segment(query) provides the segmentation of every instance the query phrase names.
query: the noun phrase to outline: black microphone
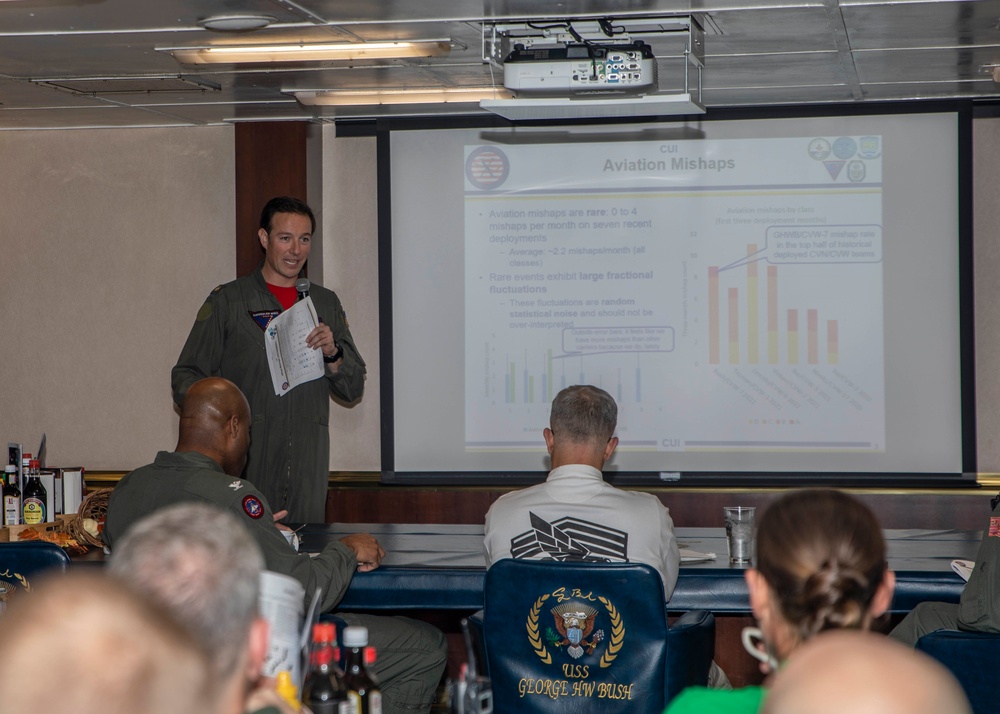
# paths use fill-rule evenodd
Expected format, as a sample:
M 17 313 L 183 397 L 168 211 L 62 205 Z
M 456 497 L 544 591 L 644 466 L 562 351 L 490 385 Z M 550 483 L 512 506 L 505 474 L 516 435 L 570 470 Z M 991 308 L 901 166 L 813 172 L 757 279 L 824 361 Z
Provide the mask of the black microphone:
M 310 281 L 305 278 L 300 278 L 296 280 L 295 286 L 297 293 L 297 300 L 299 301 L 304 299 L 309 296 Z

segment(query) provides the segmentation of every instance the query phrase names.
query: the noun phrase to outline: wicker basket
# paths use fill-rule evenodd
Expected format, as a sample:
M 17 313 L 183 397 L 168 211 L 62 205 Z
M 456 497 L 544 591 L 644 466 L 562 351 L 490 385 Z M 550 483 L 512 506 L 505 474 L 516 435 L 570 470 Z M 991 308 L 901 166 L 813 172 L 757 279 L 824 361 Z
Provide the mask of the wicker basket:
M 90 518 L 101 524 L 104 522 L 111 488 L 92 490 L 83 500 L 75 517 L 69 520 L 66 527 L 67 532 L 81 544 L 96 547 L 103 547 L 103 541 L 87 532 L 83 527 L 83 519 Z

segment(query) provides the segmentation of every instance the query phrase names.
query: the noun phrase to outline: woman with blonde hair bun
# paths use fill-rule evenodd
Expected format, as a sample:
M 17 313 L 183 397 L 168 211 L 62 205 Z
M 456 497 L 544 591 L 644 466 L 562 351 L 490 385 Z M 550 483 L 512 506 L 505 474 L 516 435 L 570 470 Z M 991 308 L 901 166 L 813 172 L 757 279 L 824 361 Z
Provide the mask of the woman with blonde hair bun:
M 894 573 L 887 568 L 885 543 L 880 525 L 872 512 L 860 501 L 838 490 L 810 489 L 786 493 L 765 510 L 758 524 L 756 566 L 745 571 L 751 607 L 760 629 L 747 628 L 743 634 L 744 646 L 762 663 L 761 670 L 769 674 L 792 654 L 799 645 L 824 630 L 843 629 L 867 630 L 889 608 L 895 583 Z M 766 686 L 729 690 L 714 690 L 698 687 L 685 689 L 667 708 L 667 714 L 757 713 L 767 691 Z

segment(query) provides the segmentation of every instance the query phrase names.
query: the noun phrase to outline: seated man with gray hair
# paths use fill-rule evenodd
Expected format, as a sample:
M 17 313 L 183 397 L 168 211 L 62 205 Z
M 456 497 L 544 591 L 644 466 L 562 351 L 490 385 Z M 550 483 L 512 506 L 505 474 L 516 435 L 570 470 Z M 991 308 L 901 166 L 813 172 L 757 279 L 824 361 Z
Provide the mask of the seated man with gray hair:
M 487 566 L 502 558 L 564 561 L 637 562 L 648 564 L 658 571 L 663 582 L 665 598 L 669 600 L 678 576 L 680 558 L 669 510 L 654 495 L 621 490 L 604 481 L 602 470 L 619 444 L 615 434 L 618 411 L 615 401 L 606 391 L 590 385 L 576 385 L 564 389 L 557 394 L 551 407 L 550 426 L 542 432 L 551 461 L 551 471 L 544 483 L 504 495 L 495 501 L 485 517 L 485 543 Z
M 210 658 L 214 693 L 220 713 L 240 714 L 269 705 L 280 709 L 282 702 L 270 687 L 255 688 L 261 675 L 269 640 L 269 625 L 258 613 L 259 584 L 264 562 L 260 549 L 249 533 L 235 517 L 210 505 L 192 502 L 167 507 L 136 523 L 116 545 L 108 567 L 112 574 L 173 616 L 201 645 Z

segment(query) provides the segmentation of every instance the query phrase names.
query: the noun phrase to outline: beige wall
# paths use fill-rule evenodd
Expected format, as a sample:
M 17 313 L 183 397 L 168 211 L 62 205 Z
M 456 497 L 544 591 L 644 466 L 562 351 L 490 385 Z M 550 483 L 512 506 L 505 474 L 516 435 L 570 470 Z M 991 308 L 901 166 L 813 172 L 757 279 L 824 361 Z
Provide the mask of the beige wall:
M 8 327 L 0 341 L 0 441 L 21 441 L 33 451 L 43 430 L 48 433 L 50 465 L 81 465 L 94 470 L 126 470 L 150 460 L 157 449 L 171 449 L 176 438 L 176 416 L 170 400 L 169 373 L 199 305 L 214 285 L 232 278 L 235 261 L 233 241 L 233 136 L 230 128 L 16 132 L 0 133 L 0 203 L 4 217 L 0 242 L 0 300 Z M 376 471 L 380 468 L 377 236 L 375 145 L 374 138 L 335 138 L 334 127 L 324 125 L 311 139 L 310 201 L 320 198 L 322 254 L 312 276 L 339 293 L 370 373 L 364 399 L 351 409 L 334 405 L 331 411 L 331 470 Z M 977 120 L 974 127 L 977 410 L 980 472 L 1000 472 L 1000 375 L 994 355 L 1000 354 L 1000 197 L 1000 120 Z
M 334 138 L 334 127 L 327 125 L 322 129 L 322 204 L 323 284 L 337 292 L 344 306 L 353 336 L 369 369 L 364 398 L 349 410 L 333 404 L 331 410 L 331 470 L 380 471 L 380 411 L 378 326 L 379 322 L 375 138 Z
M 233 276 L 235 263 L 233 129 L 217 128 L 7 132 L 0 134 L 0 299 L 6 328 L 0 341 L 0 441 L 23 441 L 26 450 L 36 451 L 43 431 L 47 433 L 49 466 L 81 465 L 91 469 L 125 469 L 151 461 L 155 451 L 174 447 L 177 420 L 171 401 L 169 373 L 201 302 L 214 285 Z

